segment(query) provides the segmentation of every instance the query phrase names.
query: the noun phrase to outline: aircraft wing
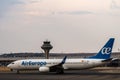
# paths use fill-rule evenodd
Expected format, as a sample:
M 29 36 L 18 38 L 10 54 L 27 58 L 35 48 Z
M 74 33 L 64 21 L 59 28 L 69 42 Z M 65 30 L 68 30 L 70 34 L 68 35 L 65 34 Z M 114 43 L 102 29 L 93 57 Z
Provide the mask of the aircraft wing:
M 50 71 L 52 72 L 56 71 L 56 72 L 60 73 L 61 70 L 63 73 L 64 68 L 63 67 L 64 62 L 65 63 L 67 56 L 65 56 L 61 62 L 61 63 L 58 64 L 50 67 Z
M 64 73 L 64 71 L 63 65 L 66 61 L 67 56 L 65 56 L 61 62 L 57 64 L 53 65 L 45 66 L 40 67 L 39 70 L 41 72 L 55 72 L 59 74 L 60 74 Z

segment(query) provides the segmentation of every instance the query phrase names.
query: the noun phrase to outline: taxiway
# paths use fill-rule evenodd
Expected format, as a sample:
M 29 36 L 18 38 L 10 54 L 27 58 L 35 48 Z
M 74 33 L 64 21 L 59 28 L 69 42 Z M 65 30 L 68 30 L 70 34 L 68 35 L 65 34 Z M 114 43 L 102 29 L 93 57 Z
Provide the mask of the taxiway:
M 87 71 L 83 71 L 79 70 L 81 71 L 71 70 L 73 71 L 65 71 L 65 73 L 63 74 L 47 73 L 41 73 L 37 71 L 27 72 L 22 72 L 19 74 L 14 73 L 16 72 L 0 72 L 0 80 L 120 80 L 120 73 L 106 73 L 94 71 L 89 71 L 85 70 Z

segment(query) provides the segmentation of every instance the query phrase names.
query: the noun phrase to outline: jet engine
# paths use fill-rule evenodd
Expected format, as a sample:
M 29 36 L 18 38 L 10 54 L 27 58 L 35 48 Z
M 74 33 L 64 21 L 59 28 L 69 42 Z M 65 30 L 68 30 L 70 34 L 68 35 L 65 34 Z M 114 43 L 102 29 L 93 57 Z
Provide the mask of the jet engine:
M 49 72 L 50 70 L 50 68 L 48 67 L 40 67 L 39 70 L 41 72 Z

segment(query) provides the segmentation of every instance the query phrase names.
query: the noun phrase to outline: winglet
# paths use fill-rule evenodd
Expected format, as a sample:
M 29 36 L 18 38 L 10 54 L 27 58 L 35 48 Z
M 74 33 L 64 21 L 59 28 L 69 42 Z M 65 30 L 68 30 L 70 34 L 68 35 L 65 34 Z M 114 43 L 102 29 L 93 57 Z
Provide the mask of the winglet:
M 65 56 L 61 62 L 60 64 L 64 64 L 66 60 L 67 56 Z

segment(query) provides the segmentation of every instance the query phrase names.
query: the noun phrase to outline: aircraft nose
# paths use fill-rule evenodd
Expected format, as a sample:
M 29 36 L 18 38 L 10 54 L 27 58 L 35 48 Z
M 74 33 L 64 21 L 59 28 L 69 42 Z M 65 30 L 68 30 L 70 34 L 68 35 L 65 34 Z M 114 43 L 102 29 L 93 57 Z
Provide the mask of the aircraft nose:
M 8 68 L 12 68 L 11 67 L 10 63 L 9 65 L 7 65 Z

